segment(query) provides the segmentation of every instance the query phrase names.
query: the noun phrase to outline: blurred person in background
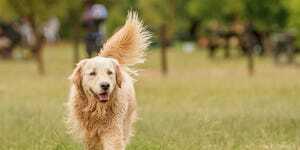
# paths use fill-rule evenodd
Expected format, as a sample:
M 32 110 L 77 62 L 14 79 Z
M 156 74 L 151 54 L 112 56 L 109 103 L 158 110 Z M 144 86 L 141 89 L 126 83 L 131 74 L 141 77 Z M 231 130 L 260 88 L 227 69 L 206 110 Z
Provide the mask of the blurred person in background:
M 279 33 L 275 33 L 272 37 L 273 47 L 273 57 L 275 64 L 278 64 L 282 62 L 281 60 L 282 56 L 285 56 L 286 58 L 286 62 L 290 64 L 294 62 L 294 58 L 296 50 L 295 42 L 296 40 L 296 35 L 292 32 L 277 32 Z
M 94 0 L 84 0 L 84 10 L 82 18 L 83 27 L 85 28 L 86 32 L 85 39 L 86 51 L 88 55 L 89 58 L 92 57 L 93 53 L 98 51 L 99 50 L 100 50 L 103 40 L 104 36 L 103 32 L 99 30 L 99 28 L 103 23 L 106 19 L 108 14 L 106 9 L 105 6 L 104 6 L 100 4 L 95 4 Z
M 47 42 L 52 43 L 56 42 L 59 38 L 59 35 L 60 23 L 59 19 L 57 17 L 53 17 L 51 18 L 50 18 L 43 28 L 44 37 L 46 38 Z
M 14 23 L 7 23 L 0 20 L 0 53 L 2 57 L 7 59 L 12 58 L 12 54 L 13 50 L 17 45 L 20 41 L 21 40 L 21 36 L 17 31 Z
M 35 36 L 34 35 L 33 29 L 28 17 L 24 16 L 20 19 L 19 31 L 22 37 L 22 42 L 23 46 L 28 47 L 28 48 L 33 47 L 36 43 L 37 40 Z

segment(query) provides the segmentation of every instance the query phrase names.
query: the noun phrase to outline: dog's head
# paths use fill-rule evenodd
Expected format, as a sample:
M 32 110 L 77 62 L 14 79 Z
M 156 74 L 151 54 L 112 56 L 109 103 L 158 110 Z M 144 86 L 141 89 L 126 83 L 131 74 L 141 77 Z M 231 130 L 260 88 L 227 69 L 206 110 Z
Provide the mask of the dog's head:
M 112 97 L 113 93 L 116 88 L 121 88 L 122 84 L 122 73 L 121 73 L 119 64 L 115 59 L 98 56 L 90 59 L 85 59 L 81 61 L 77 64 L 77 66 L 70 77 L 79 92 L 86 95 L 89 99 L 94 99 L 99 102 L 104 103 L 108 102 Z

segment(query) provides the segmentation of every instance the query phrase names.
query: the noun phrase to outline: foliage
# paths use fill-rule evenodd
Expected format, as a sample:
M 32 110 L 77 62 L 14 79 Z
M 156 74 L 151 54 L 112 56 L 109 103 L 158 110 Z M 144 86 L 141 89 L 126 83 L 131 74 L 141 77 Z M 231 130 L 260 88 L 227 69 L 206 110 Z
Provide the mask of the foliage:
M 142 13 L 142 16 L 147 25 L 155 32 L 157 33 L 159 32 L 162 25 L 166 25 L 168 26 L 167 37 L 172 37 L 174 33 L 176 25 L 175 26 L 175 22 L 176 4 L 178 0 L 163 0 L 165 1 L 157 0 L 150 0 L 144 1 L 140 0 L 138 4 L 139 7 Z
M 105 0 L 94 0 L 98 3 L 104 4 L 109 9 L 109 16 L 106 23 L 106 30 L 109 37 L 123 22 L 125 20 L 126 12 L 131 9 L 138 10 L 142 15 L 145 22 L 155 33 L 159 33 L 159 27 L 163 24 L 168 24 L 168 36 L 173 37 L 179 34 L 183 34 L 190 31 L 194 22 L 200 22 L 198 26 L 202 26 L 204 28 L 207 23 L 216 20 L 225 25 L 229 25 L 234 19 L 239 18 L 245 21 L 252 21 L 261 30 L 278 31 L 292 28 L 295 30 L 299 30 L 300 25 L 299 20 L 300 15 L 299 8 L 300 5 L 298 0 L 162 0 L 124 0 L 120 1 L 114 0 L 109 1 Z M 34 15 L 38 23 L 41 24 L 48 18 L 52 16 L 59 16 L 62 22 L 63 31 L 68 35 L 67 33 L 72 33 L 71 29 L 75 23 L 80 21 L 83 8 L 83 0 L 0 0 L 0 14 L 1 18 L 12 20 L 24 15 Z
M 285 4 L 288 6 L 290 15 L 288 22 L 289 31 L 295 33 L 297 37 L 297 44 L 300 48 L 300 1 L 298 0 L 291 0 L 287 1 L 290 2 Z
M 12 11 L 10 6 L 9 5 L 7 0 L 0 0 L 0 19 L 3 19 L 7 21 L 11 21 L 13 17 L 14 18 L 15 17 L 15 13 Z
M 242 0 L 243 6 L 243 11 L 245 19 L 251 21 L 256 24 L 256 26 L 265 31 L 278 30 L 282 29 L 287 25 L 289 14 L 288 10 L 281 0 Z
M 15 13 L 15 17 L 21 17 L 25 16 L 32 17 L 38 25 L 42 25 L 49 17 L 55 16 L 59 16 L 64 14 L 64 10 L 61 4 L 63 4 L 63 1 L 59 0 L 42 0 L 44 1 L 38 0 L 6 0 L 5 2 L 10 9 L 9 9 L 14 15 Z
M 234 15 L 238 15 L 241 11 L 241 2 L 238 0 L 189 0 L 187 4 L 186 10 L 191 17 L 194 18 L 202 19 L 204 21 L 218 20 L 224 23 L 232 22 Z

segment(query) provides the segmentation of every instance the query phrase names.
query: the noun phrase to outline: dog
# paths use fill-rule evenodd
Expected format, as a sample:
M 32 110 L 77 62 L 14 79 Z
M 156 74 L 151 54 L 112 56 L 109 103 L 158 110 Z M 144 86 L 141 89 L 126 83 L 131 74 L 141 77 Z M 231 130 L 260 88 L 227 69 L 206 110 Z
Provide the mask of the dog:
M 97 57 L 81 60 L 73 71 L 69 78 L 71 81 L 70 97 L 67 103 L 67 123 L 70 134 L 78 138 L 84 143 L 87 150 L 96 150 L 100 149 L 107 150 L 124 150 L 129 142 L 129 140 L 132 135 L 132 126 L 137 117 L 136 106 L 137 108 L 134 86 L 134 76 L 137 75 L 135 69 L 130 67 L 134 65 L 145 61 L 145 51 L 150 43 L 151 33 L 147 31 L 142 22 L 138 17 L 137 12 L 129 11 L 126 22 L 104 45 Z

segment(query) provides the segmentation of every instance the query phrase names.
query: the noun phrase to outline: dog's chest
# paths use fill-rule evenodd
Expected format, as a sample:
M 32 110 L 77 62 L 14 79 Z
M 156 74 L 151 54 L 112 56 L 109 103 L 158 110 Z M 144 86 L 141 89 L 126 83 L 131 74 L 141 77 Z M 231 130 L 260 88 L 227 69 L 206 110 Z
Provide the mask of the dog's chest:
M 81 123 L 81 126 L 87 130 L 97 130 L 98 133 L 108 129 L 117 124 L 121 121 L 124 116 L 126 112 L 126 108 L 125 105 L 112 105 L 114 106 L 106 107 L 100 107 L 96 108 L 91 111 L 82 111 L 79 114 L 80 117 L 78 118 Z

